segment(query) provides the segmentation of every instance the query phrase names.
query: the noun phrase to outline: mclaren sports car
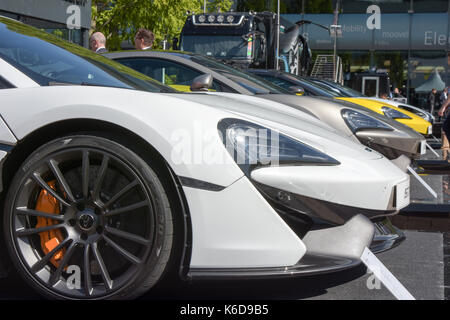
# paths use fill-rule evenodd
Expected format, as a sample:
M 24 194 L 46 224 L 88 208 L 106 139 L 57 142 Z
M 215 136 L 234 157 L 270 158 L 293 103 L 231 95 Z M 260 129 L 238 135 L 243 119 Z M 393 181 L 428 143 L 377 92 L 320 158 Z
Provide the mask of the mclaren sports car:
M 393 214 L 409 204 L 409 176 L 381 154 L 346 137 L 309 114 L 274 102 L 273 107 L 259 110 L 258 115 L 246 111 L 246 103 L 235 101 L 229 108 L 211 105 L 208 100 L 193 101 L 141 74 L 107 58 L 11 19 L 0 17 L 0 156 L 2 223 L 0 251 L 7 256 L 13 272 L 17 272 L 27 284 L 46 297 L 66 299 L 121 299 L 137 297 L 158 284 L 175 279 L 269 277 L 315 274 L 345 269 L 359 264 L 361 255 L 373 238 L 375 225 L 369 220 Z

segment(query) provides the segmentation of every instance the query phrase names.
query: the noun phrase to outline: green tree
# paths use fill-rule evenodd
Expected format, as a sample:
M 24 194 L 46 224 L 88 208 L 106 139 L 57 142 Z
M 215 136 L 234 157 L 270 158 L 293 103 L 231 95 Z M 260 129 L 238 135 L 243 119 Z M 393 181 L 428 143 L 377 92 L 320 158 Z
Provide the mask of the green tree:
M 208 12 L 216 12 L 220 9 L 221 12 L 228 12 L 231 7 L 233 3 L 233 1 L 231 0 L 211 0 L 207 1 L 207 6 Z
M 271 11 L 276 10 L 276 6 L 273 8 L 274 1 L 260 0 L 238 0 L 237 3 L 237 11 L 242 12 L 254 11 L 258 12 L 267 11 Z
M 304 8 L 305 13 L 332 13 L 333 11 L 332 0 L 282 0 L 280 3 L 280 9 L 281 13 L 295 13 L 300 14 L 303 8 Z M 267 11 L 276 12 L 277 8 L 277 0 L 237 0 L 237 11 L 246 12 L 251 10 L 258 12 Z
M 145 28 L 151 30 L 155 35 L 154 47 L 158 48 L 160 43 L 166 36 L 168 40 L 179 35 L 186 19 L 186 12 L 201 12 L 203 0 L 92 0 L 92 30 L 102 32 L 107 37 L 107 48 L 110 50 L 116 50 L 120 49 L 120 43 L 124 40 L 128 40 L 133 41 L 136 31 L 140 28 Z M 227 3 L 229 0 L 215 2 Z
M 332 13 L 333 11 L 333 7 L 332 0 L 303 0 L 304 2 L 304 9 L 305 13 Z

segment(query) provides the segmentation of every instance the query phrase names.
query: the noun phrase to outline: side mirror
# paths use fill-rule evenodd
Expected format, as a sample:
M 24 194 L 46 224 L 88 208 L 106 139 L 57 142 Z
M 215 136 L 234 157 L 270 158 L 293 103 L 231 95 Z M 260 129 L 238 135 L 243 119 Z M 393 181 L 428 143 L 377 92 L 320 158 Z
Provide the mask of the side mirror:
M 194 78 L 191 84 L 190 89 L 192 91 L 207 91 L 212 87 L 213 77 L 211 74 L 203 74 Z
M 291 86 L 290 88 L 289 86 L 289 91 L 296 94 L 297 95 L 304 95 L 305 93 L 304 89 L 302 87 L 298 86 Z

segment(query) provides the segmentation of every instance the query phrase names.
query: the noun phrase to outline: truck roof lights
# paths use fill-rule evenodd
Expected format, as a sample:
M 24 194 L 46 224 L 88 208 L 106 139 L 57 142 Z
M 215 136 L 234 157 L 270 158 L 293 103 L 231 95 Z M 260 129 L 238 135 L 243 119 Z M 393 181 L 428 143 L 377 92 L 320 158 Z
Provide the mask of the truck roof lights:
M 227 26 L 236 26 L 241 25 L 244 20 L 245 16 L 243 15 L 231 15 L 231 14 L 226 16 L 222 14 L 216 15 L 212 14 L 206 15 L 203 14 L 199 15 L 193 15 L 192 20 L 193 24 L 199 26 L 212 26 L 216 25 Z

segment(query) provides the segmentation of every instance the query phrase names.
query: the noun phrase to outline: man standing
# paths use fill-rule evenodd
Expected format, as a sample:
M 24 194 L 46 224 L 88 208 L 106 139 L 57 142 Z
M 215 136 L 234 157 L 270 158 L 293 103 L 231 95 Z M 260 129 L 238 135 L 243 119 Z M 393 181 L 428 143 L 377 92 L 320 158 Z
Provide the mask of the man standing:
M 444 151 L 449 151 L 450 131 L 450 117 L 446 111 L 448 107 L 450 104 L 450 98 L 447 98 L 445 102 L 442 105 L 438 113 L 439 117 L 444 117 L 445 114 L 445 119 L 443 124 L 442 127 L 443 134 L 442 135 L 442 145 L 441 149 L 446 150 Z
M 154 34 L 149 30 L 141 28 L 137 32 L 134 39 L 135 45 L 136 50 L 150 50 L 152 47 L 154 39 Z
M 447 158 L 447 154 L 446 154 L 449 150 L 450 144 L 449 146 L 450 136 L 450 118 L 449 113 L 448 111 L 446 115 L 446 112 L 450 104 L 450 96 L 447 95 L 447 99 L 442 103 L 441 107 L 438 112 L 438 114 L 441 118 L 445 116 L 444 124 L 443 122 L 442 129 L 443 132 L 442 137 L 442 145 L 441 149 L 443 149 L 443 158 L 445 159 Z M 450 66 L 450 52 L 447 52 L 447 58 L 448 66 Z
M 433 88 L 428 98 L 430 105 L 430 113 L 432 114 L 434 113 L 434 109 L 436 104 L 436 96 L 437 90 L 434 88 Z
M 100 32 L 94 32 L 90 38 L 90 46 L 91 50 L 97 53 L 102 53 L 107 52 L 106 45 L 106 37 Z

